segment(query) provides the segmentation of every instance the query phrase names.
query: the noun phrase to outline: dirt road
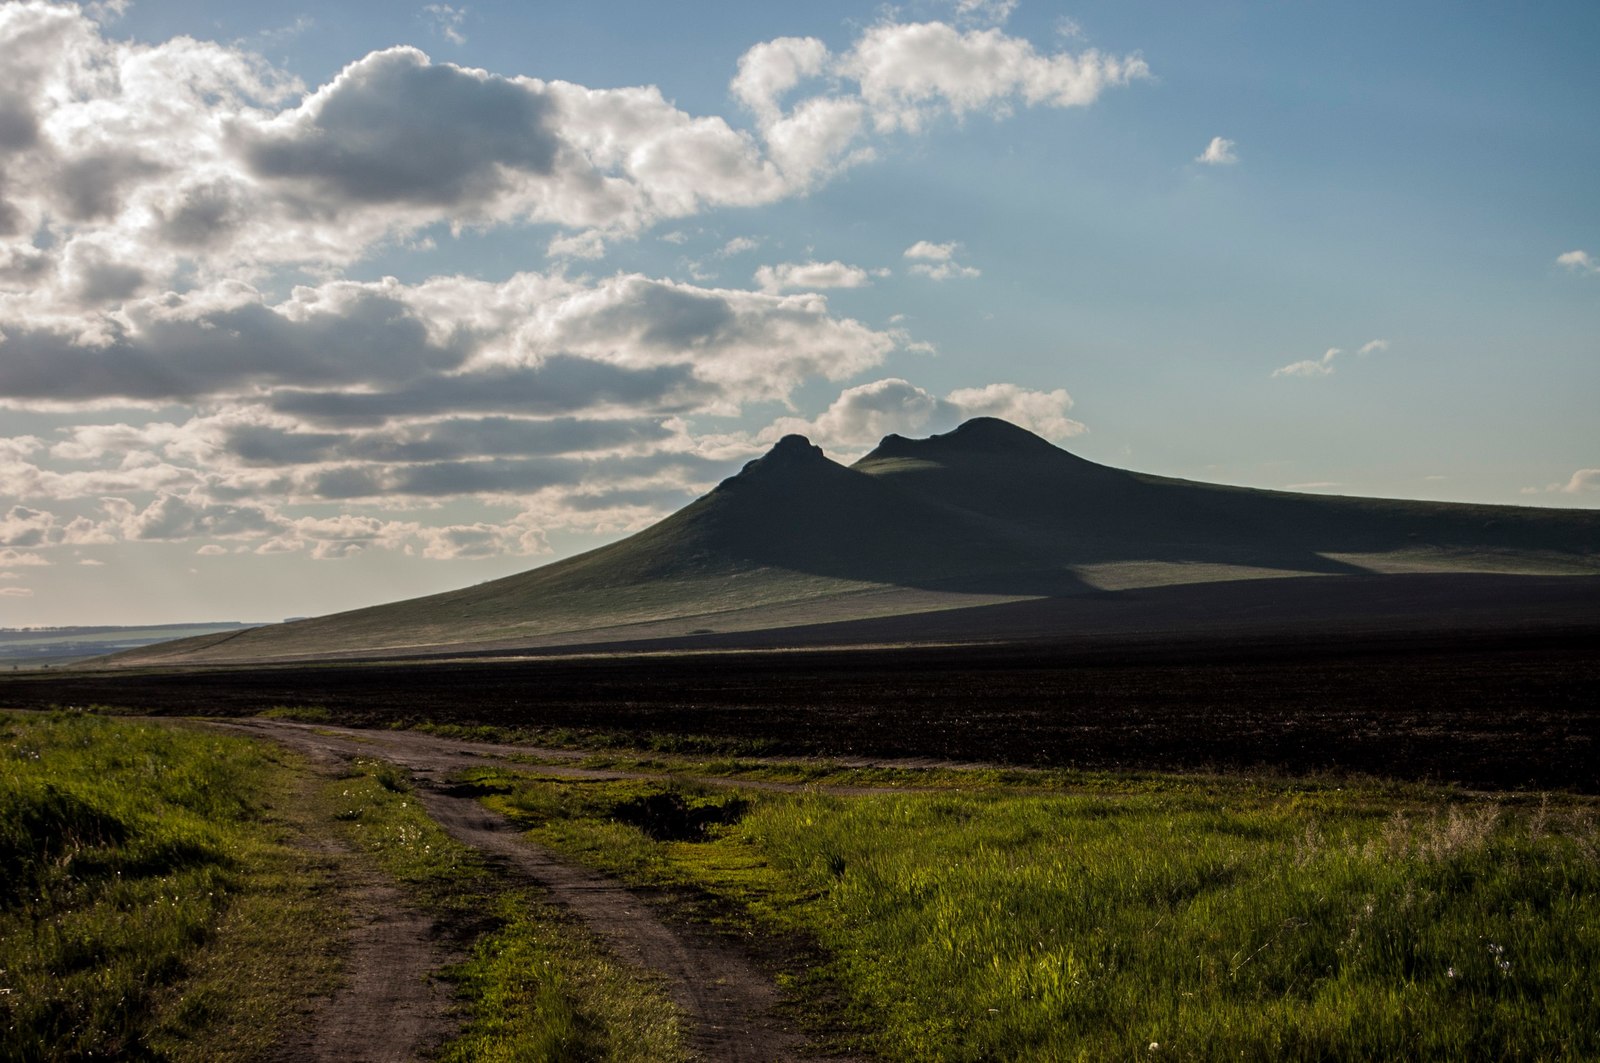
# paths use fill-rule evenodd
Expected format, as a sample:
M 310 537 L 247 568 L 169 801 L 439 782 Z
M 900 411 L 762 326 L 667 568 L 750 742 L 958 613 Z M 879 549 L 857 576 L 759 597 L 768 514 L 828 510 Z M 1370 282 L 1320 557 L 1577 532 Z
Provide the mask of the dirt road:
M 413 732 L 354 731 L 257 718 L 215 725 L 276 740 L 319 761 L 372 757 L 388 761 L 410 771 L 425 809 L 456 839 L 482 852 L 505 874 L 543 888 L 551 900 L 577 916 L 621 958 L 659 974 L 688 1022 L 688 1043 L 696 1058 L 712 1063 L 761 1063 L 805 1056 L 805 1039 L 776 1011 L 777 991 L 771 979 L 736 949 L 706 933 L 662 921 L 648 899 L 612 879 L 572 865 L 519 836 L 508 821 L 447 785 L 448 777 L 464 768 L 492 763 L 519 767 L 507 757 L 530 752 L 523 748 L 450 740 Z M 416 1008 L 444 1008 L 438 997 L 392 1000 L 396 984 L 421 984 L 424 971 L 415 970 L 436 952 L 425 928 L 401 916 L 374 931 L 358 930 L 348 988 L 326 1008 L 311 1039 L 320 1046 L 306 1058 L 332 1058 L 320 1049 L 332 1043 L 343 1047 L 339 1059 L 382 1060 L 413 1058 L 418 1030 Z M 573 766 L 538 768 L 578 777 L 618 777 Z M 405 1020 L 388 1030 L 372 1016 L 406 1012 Z

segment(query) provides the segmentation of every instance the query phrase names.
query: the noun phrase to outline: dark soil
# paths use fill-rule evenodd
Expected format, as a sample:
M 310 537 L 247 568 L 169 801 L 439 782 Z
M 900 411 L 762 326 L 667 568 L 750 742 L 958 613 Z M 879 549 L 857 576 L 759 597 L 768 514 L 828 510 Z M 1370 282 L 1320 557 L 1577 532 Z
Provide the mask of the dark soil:
M 339 722 L 374 725 L 418 720 L 620 732 L 629 737 L 688 735 L 759 744 L 766 752 L 867 757 L 917 757 L 1092 768 L 1356 773 L 1493 788 L 1600 790 L 1600 624 L 1580 623 L 1536 630 L 1312 631 L 1279 636 L 1208 633 L 1181 640 L 1125 637 L 1007 645 L 236 668 L 187 673 L 86 672 L 0 679 L 0 706 L 102 703 L 158 713 L 245 715 L 276 705 L 325 705 Z

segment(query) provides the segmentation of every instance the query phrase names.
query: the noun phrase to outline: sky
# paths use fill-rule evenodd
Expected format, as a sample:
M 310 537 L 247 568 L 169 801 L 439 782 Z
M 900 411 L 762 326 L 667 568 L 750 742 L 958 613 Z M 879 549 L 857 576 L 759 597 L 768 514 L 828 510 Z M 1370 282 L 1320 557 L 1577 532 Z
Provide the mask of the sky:
M 281 620 L 448 589 L 520 571 L 617 539 L 683 506 L 792 431 L 849 462 L 890 432 L 923 437 L 982 414 L 1007 418 L 1088 459 L 1138 471 L 1264 488 L 1521 505 L 1600 507 L 1600 4 L 1365 3 L 928 0 L 900 5 L 611 2 L 273 5 L 136 0 L 93 5 L 0 2 L 0 626 Z

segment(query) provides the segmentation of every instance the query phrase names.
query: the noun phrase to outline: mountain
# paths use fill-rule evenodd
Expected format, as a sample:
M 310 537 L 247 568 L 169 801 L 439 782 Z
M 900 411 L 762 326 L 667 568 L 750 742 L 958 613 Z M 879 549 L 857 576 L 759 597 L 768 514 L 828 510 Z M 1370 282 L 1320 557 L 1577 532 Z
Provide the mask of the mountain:
M 918 440 L 893 435 L 849 468 L 832 461 L 802 436 L 792 435 L 683 510 L 620 542 L 523 573 L 443 594 L 208 638 L 183 640 L 106 659 L 119 664 L 225 662 L 440 653 L 568 644 L 619 643 L 950 611 L 1016 601 L 1263 578 L 1418 573 L 1600 574 L 1600 512 L 1304 495 L 1191 482 L 1119 470 L 1082 459 L 1006 421 L 979 417 L 948 433 Z

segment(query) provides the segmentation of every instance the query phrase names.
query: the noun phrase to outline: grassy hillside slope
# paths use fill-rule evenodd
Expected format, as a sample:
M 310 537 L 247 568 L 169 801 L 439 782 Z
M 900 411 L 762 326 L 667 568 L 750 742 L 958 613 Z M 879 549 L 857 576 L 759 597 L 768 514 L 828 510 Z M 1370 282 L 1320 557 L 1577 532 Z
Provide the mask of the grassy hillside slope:
M 945 435 L 917 441 L 892 436 L 849 469 L 831 461 L 802 437 L 792 435 L 690 506 L 626 540 L 528 572 L 443 594 L 222 636 L 180 641 L 111 658 L 129 664 L 273 659 L 370 652 L 427 652 L 458 646 L 505 646 L 589 632 L 589 641 L 669 636 L 704 630 L 746 630 L 953 608 L 1024 598 L 1278 575 L 1327 575 L 1397 571 L 1475 571 L 1551 574 L 1600 572 L 1600 512 L 1313 496 L 1195 483 L 1127 472 L 1086 461 L 1004 421 L 980 417 Z

